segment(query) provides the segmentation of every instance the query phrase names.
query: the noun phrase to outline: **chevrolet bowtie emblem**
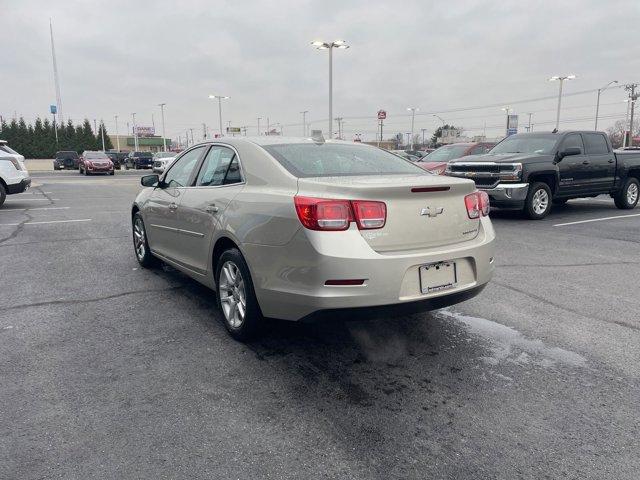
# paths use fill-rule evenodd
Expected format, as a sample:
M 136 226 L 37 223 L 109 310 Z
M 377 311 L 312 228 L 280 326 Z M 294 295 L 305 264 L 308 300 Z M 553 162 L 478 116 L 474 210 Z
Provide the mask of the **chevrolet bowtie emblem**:
M 444 210 L 444 207 L 426 207 L 421 210 L 420 215 L 423 216 L 427 216 L 431 218 L 433 218 L 440 214 L 442 214 Z

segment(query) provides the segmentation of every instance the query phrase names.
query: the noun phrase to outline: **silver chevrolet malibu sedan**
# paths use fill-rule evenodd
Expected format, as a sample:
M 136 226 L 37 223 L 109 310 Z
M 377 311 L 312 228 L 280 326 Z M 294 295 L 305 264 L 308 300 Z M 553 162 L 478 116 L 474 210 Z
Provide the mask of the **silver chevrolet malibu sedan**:
M 228 331 L 237 340 L 246 340 L 261 330 L 265 317 L 292 320 L 314 319 L 324 316 L 349 316 L 355 311 L 371 314 L 416 312 L 445 307 L 476 296 L 490 280 L 493 270 L 495 234 L 489 216 L 488 195 L 475 189 L 473 181 L 433 175 L 402 158 L 372 146 L 320 138 L 293 138 L 267 136 L 226 138 L 199 144 L 181 153 L 162 176 L 150 175 L 141 178 L 143 188 L 132 206 L 133 242 L 137 259 L 143 267 L 150 267 L 161 260 L 214 290 Z

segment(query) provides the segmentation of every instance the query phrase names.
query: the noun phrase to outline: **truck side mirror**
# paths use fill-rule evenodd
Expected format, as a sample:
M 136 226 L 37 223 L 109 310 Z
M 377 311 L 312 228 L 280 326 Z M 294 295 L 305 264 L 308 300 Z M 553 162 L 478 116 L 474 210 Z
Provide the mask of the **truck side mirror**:
M 582 153 L 581 149 L 577 147 L 568 147 L 559 152 L 559 160 L 562 160 L 564 157 L 577 155 L 581 155 Z

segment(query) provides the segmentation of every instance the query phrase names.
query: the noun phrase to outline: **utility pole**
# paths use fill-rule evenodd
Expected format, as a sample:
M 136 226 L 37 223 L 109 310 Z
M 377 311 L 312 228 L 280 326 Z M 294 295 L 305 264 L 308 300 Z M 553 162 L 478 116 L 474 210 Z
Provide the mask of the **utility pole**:
M 120 149 L 119 139 L 118 126 L 118 115 L 114 115 L 115 120 L 116 134 L 117 150 L 119 153 Z
M 259 137 L 261 135 L 260 124 L 260 120 L 263 118 L 261 117 L 257 117 L 257 133 Z
M 425 142 L 425 133 L 426 129 L 424 128 L 421 129 L 422 135 L 422 145 L 424 148 Z
M 299 112 L 303 115 L 303 137 L 305 137 L 307 136 L 306 119 L 306 115 L 308 112 L 308 110 L 304 110 L 306 111 Z
M 191 141 L 192 145 L 195 144 L 193 134 L 193 128 L 190 128 L 191 136 Z
M 101 123 L 100 128 L 102 143 L 102 151 L 105 152 L 105 148 L 104 131 L 104 123 L 102 119 L 101 118 Z
M 266 117 L 267 123 L 267 135 L 270 135 L 270 121 L 269 117 Z
M 531 130 L 531 126 L 532 126 L 531 122 L 532 118 L 532 113 L 528 113 L 528 123 L 527 132 L 530 132 Z
M 207 138 L 207 128 L 205 123 L 202 123 L 203 131 L 203 139 L 206 140 Z
M 407 110 L 412 112 L 411 127 L 411 135 L 409 145 L 409 149 L 413 151 L 414 143 L 413 144 L 414 131 L 415 112 L 419 109 L 415 107 L 408 107 Z
M 155 132 L 155 126 L 154 115 L 153 113 L 151 114 L 152 120 L 152 127 L 154 130 L 154 134 Z
M 136 114 L 135 112 L 131 114 L 132 116 L 133 127 L 134 143 L 134 151 L 138 151 L 138 137 L 137 132 L 135 116 Z
M 161 110 L 162 131 L 163 141 L 163 151 L 167 151 L 166 141 L 165 128 L 164 107 L 167 103 L 162 103 L 157 106 L 160 106 Z
M 247 136 L 247 126 L 243 126 L 242 129 L 244 136 Z
M 639 96 L 635 92 L 635 90 L 638 86 L 637 82 L 632 84 L 625 85 L 625 90 L 629 91 L 630 112 L 629 133 L 629 137 L 628 146 L 633 146 L 633 138 L 634 112 L 635 102 Z
M 338 117 L 334 119 L 338 124 L 338 139 L 342 140 L 342 123 L 343 119 L 342 117 Z M 333 137 L 334 136 L 330 137 L 333 138 Z

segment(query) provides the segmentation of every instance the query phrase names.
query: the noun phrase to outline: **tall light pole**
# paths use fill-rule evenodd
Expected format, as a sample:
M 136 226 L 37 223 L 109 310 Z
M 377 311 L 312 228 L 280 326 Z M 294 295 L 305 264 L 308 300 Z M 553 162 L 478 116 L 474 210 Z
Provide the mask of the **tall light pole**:
M 105 152 L 105 148 L 104 131 L 104 122 L 101 118 L 100 130 L 101 134 L 102 146 L 103 152 Z
M 167 151 L 165 128 L 164 105 L 165 107 L 166 103 L 160 103 L 162 104 L 158 104 L 159 107 L 160 105 L 161 111 L 162 130 L 163 142 L 163 151 Z
M 305 137 L 307 136 L 306 119 L 306 114 L 310 111 L 306 110 L 299 113 L 301 113 L 303 117 L 303 137 Z
M 227 99 L 231 98 L 229 96 L 213 95 L 209 95 L 210 100 L 211 99 L 216 99 L 218 100 L 219 108 L 219 133 L 221 137 L 223 134 L 222 114 L 221 103 L 222 99 Z
M 258 136 L 262 135 L 261 134 L 260 127 L 260 120 L 263 118 L 261 117 L 257 117 L 257 128 Z
M 560 114 L 561 109 L 561 105 L 563 86 L 563 82 L 566 80 L 571 80 L 576 78 L 576 76 L 572 74 L 565 76 L 553 76 L 548 79 L 550 81 L 559 81 L 559 86 L 558 103 L 557 107 L 556 126 L 555 125 L 556 132 L 559 128 Z
M 599 88 L 597 91 L 597 101 L 596 105 L 595 122 L 594 130 L 597 130 L 598 124 L 599 109 L 600 99 L 601 93 L 605 91 L 607 88 L 613 84 L 617 84 L 619 82 L 616 80 L 610 82 L 603 87 Z
M 420 109 L 416 107 L 407 107 L 407 111 L 412 111 L 411 129 L 410 146 L 410 150 L 413 150 L 414 128 L 415 114 L 416 110 Z
M 423 128 L 421 129 L 422 135 L 422 145 L 424 148 L 425 142 L 425 131 L 428 129 Z
M 444 119 L 438 115 L 437 114 L 433 114 L 431 115 L 437 118 L 442 122 L 443 126 L 447 124 L 446 123 Z
M 511 109 L 512 108 L 508 105 L 502 108 L 501 109 L 501 110 L 506 112 L 506 119 L 505 136 L 508 136 L 509 124 L 509 116 Z
M 119 153 L 120 149 L 119 139 L 118 124 L 118 115 L 114 115 L 115 120 L 116 134 L 117 150 Z
M 134 141 L 134 151 L 138 151 L 138 139 L 136 125 L 135 117 L 136 113 L 135 112 L 131 114 L 132 116 L 133 129 Z
M 330 43 L 321 41 L 315 41 L 310 44 L 314 46 L 319 50 L 329 49 L 329 133 L 329 138 L 333 138 L 333 110 L 332 101 L 333 91 L 332 84 L 333 80 L 332 69 L 332 52 L 334 48 L 341 49 L 346 49 L 350 47 L 346 44 L 344 40 L 337 40 Z

